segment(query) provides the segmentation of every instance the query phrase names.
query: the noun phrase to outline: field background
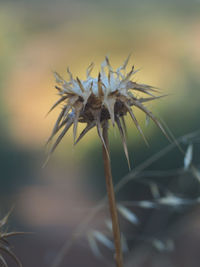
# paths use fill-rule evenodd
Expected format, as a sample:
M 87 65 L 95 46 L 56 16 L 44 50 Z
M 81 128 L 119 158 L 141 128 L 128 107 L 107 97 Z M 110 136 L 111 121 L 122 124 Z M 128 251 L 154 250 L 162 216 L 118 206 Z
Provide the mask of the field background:
M 72 0 L 41 0 L 13 0 L 1 1 L 0 1 L 0 169 L 0 213 L 2 217 L 14 203 L 15 208 L 10 221 L 10 229 L 36 232 L 33 236 L 25 236 L 11 239 L 17 254 L 26 267 L 49 266 L 64 242 L 68 239 L 72 230 L 82 219 L 88 209 L 94 207 L 96 203 L 105 193 L 101 156 L 101 144 L 94 129 L 74 148 L 71 131 L 64 139 L 45 169 L 40 168 L 45 160 L 45 144 L 58 114 L 59 108 L 45 118 L 46 113 L 57 98 L 54 87 L 55 83 L 53 73 L 54 69 L 66 78 L 66 69 L 69 65 L 73 74 L 83 79 L 88 65 L 93 61 L 95 63 L 94 76 L 97 72 L 104 56 L 108 55 L 113 66 L 118 67 L 131 51 L 130 68 L 133 63 L 140 70 L 135 76 L 135 81 L 156 86 L 170 96 L 148 105 L 149 109 L 153 110 L 157 116 L 163 119 L 176 137 L 199 129 L 200 97 L 200 1 L 196 0 L 139 0 Z M 152 123 L 146 128 L 143 114 L 135 112 L 151 145 L 147 148 L 138 134 L 131 120 L 127 117 L 129 139 L 128 140 L 131 162 L 133 168 L 169 143 Z M 128 169 L 119 136 L 114 134 L 111 128 L 110 133 L 114 180 L 116 182 L 127 173 Z M 188 232 L 189 245 L 180 249 L 174 256 L 178 266 L 198 266 L 198 248 L 200 239 Z M 66 260 L 64 266 L 87 266 L 101 266 L 102 262 L 95 259 L 86 243 L 85 245 L 76 245 Z M 159 170 L 176 168 L 183 165 L 183 158 L 176 149 L 172 154 L 166 156 L 151 167 Z M 181 224 L 192 227 L 200 222 L 197 215 L 190 215 L 195 216 L 195 220 L 187 218 Z M 130 189 L 122 192 L 122 199 L 130 198 L 134 192 Z

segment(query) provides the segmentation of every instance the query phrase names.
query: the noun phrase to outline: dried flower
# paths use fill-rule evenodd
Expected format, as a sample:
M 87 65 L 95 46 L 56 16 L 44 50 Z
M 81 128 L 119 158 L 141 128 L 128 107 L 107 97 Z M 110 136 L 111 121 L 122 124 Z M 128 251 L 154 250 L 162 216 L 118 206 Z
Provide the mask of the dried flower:
M 74 143 L 77 144 L 87 132 L 96 126 L 98 134 L 105 147 L 105 144 L 102 133 L 102 125 L 110 120 L 111 120 L 113 126 L 116 124 L 119 130 L 123 144 L 124 150 L 129 166 L 130 166 L 127 146 L 126 141 L 126 128 L 124 116 L 129 113 L 136 127 L 146 142 L 146 140 L 139 124 L 132 110 L 132 105 L 143 111 L 148 117 L 152 119 L 159 128 L 165 133 L 163 128 L 157 119 L 143 104 L 143 103 L 157 99 L 163 96 L 156 96 L 153 94 L 159 91 L 151 86 L 143 84 L 139 84 L 131 80 L 131 78 L 136 72 L 133 65 L 129 72 L 126 72 L 126 70 L 130 55 L 122 65 L 114 71 L 107 56 L 101 66 L 101 70 L 99 73 L 98 77 L 94 78 L 90 75 L 94 65 L 92 62 L 86 70 L 86 80 L 81 80 L 77 77 L 74 79 L 68 67 L 67 71 L 69 76 L 69 81 L 64 80 L 58 73 L 55 73 L 56 81 L 58 85 L 56 88 L 59 92 L 60 98 L 52 107 L 49 112 L 53 110 L 59 104 L 64 104 L 56 122 L 51 135 L 47 142 L 48 144 L 59 131 L 62 131 L 49 151 L 49 155 L 53 152 L 71 126 L 73 125 L 73 129 Z M 82 123 L 88 123 L 77 139 L 77 127 L 79 122 Z M 138 97 L 137 92 L 143 93 L 145 97 Z

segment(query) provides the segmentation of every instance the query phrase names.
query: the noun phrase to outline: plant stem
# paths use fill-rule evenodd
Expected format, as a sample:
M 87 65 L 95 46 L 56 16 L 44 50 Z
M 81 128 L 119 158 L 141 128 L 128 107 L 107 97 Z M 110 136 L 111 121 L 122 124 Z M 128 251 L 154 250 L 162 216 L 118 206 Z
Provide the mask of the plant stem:
M 102 126 L 103 130 L 103 137 L 105 144 L 102 145 L 103 155 L 104 166 L 104 170 L 106 181 L 107 192 L 109 204 L 110 214 L 111 215 L 113 234 L 115 247 L 116 257 L 115 255 L 116 265 L 118 267 L 123 267 L 123 258 L 121 246 L 120 235 L 120 230 L 118 217 L 116 203 L 112 178 L 111 168 L 109 154 L 108 155 L 109 151 L 108 130 L 108 126 L 109 125 L 105 124 Z

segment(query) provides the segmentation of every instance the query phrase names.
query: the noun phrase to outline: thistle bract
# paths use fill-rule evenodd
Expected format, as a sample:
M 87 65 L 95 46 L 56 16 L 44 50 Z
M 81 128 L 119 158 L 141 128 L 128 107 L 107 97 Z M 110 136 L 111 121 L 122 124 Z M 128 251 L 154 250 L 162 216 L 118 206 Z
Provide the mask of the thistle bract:
M 165 133 L 165 132 L 161 125 L 154 115 L 144 106 L 144 103 L 162 97 L 153 95 L 159 91 L 151 86 L 134 82 L 132 78 L 136 72 L 133 65 L 129 71 L 126 70 L 129 59 L 129 57 L 125 60 L 124 64 L 115 70 L 112 67 L 109 60 L 107 56 L 101 66 L 100 71 L 97 78 L 90 75 L 95 64 L 91 63 L 87 69 L 86 74 L 86 79 L 84 80 L 79 79 L 78 77 L 74 78 L 68 67 L 67 72 L 69 77 L 68 80 L 63 79 L 57 72 L 55 75 L 57 86 L 54 87 L 58 90 L 60 98 L 53 106 L 50 110 L 51 111 L 59 104 L 63 105 L 50 137 L 47 143 L 49 143 L 56 134 L 60 132 L 55 142 L 49 151 L 49 155 L 53 152 L 71 126 L 73 125 L 74 144 L 78 143 L 83 136 L 94 127 L 96 127 L 99 136 L 104 145 L 105 145 L 102 134 L 102 125 L 110 120 L 113 126 L 116 124 L 119 130 L 128 164 L 129 164 L 128 152 L 126 142 L 126 127 L 124 117 L 128 113 L 129 113 L 136 127 L 146 142 L 146 140 L 139 124 L 132 110 L 133 105 L 142 111 L 157 124 L 158 127 Z M 86 123 L 86 126 L 77 139 L 77 127 L 79 122 L 82 123 Z M 138 92 L 142 93 L 145 97 L 138 97 Z
M 4 229 L 7 223 L 9 217 L 12 211 L 12 208 L 9 213 L 2 219 L 0 221 L 0 266 L 3 267 L 8 267 L 8 265 L 2 253 L 6 254 L 12 258 L 18 267 L 22 267 L 22 265 L 20 261 L 17 257 L 12 250 L 12 248 L 9 243 L 7 239 L 8 238 L 12 236 L 18 235 L 21 234 L 25 234 L 21 232 L 10 232 L 4 231 Z

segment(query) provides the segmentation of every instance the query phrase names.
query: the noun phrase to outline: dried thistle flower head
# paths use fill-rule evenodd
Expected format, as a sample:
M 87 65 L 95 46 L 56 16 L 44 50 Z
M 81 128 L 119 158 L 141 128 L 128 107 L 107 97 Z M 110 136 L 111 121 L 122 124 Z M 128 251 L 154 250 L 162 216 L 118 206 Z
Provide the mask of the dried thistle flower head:
M 130 167 L 126 139 L 126 127 L 124 118 L 128 112 L 129 113 L 136 127 L 146 142 L 146 140 L 139 124 L 132 110 L 132 106 L 134 106 L 141 110 L 154 121 L 157 126 L 165 133 L 165 132 L 161 125 L 154 115 L 143 105 L 143 103 L 157 99 L 163 96 L 157 96 L 153 95 L 159 91 L 151 86 L 137 83 L 131 80 L 132 77 L 136 72 L 133 65 L 129 73 L 126 70 L 130 55 L 128 56 L 123 65 L 115 70 L 112 67 L 107 56 L 101 65 L 101 69 L 96 79 L 90 75 L 95 64 L 91 63 L 87 69 L 85 80 L 80 80 L 78 77 L 74 78 L 68 67 L 67 71 L 70 78 L 66 81 L 58 73 L 54 73 L 58 86 L 55 87 L 58 91 L 60 98 L 52 107 L 49 112 L 53 110 L 58 105 L 62 103 L 63 106 L 53 129 L 52 133 L 47 142 L 48 144 L 56 134 L 60 131 L 60 134 L 50 150 L 49 155 L 53 152 L 71 126 L 73 125 L 74 144 L 78 143 L 87 132 L 96 126 L 98 134 L 103 144 L 105 145 L 102 134 L 102 125 L 110 120 L 111 120 L 113 126 L 116 124 L 119 130 L 123 145 L 126 157 Z M 78 138 L 76 138 L 77 132 L 77 126 L 79 122 L 87 124 L 84 130 L 83 130 Z M 137 97 L 138 92 L 144 93 L 144 97 Z
M 0 221 L 0 266 L 4 267 L 8 267 L 8 266 L 5 259 L 4 258 L 1 252 L 2 252 L 10 256 L 15 262 L 17 266 L 22 267 L 22 265 L 20 261 L 17 257 L 12 251 L 10 247 L 10 245 L 8 241 L 7 240 L 8 237 L 13 236 L 20 234 L 24 234 L 20 232 L 11 232 L 3 231 L 3 229 L 7 223 L 9 217 L 12 211 L 12 208 L 9 213 L 2 219 Z

